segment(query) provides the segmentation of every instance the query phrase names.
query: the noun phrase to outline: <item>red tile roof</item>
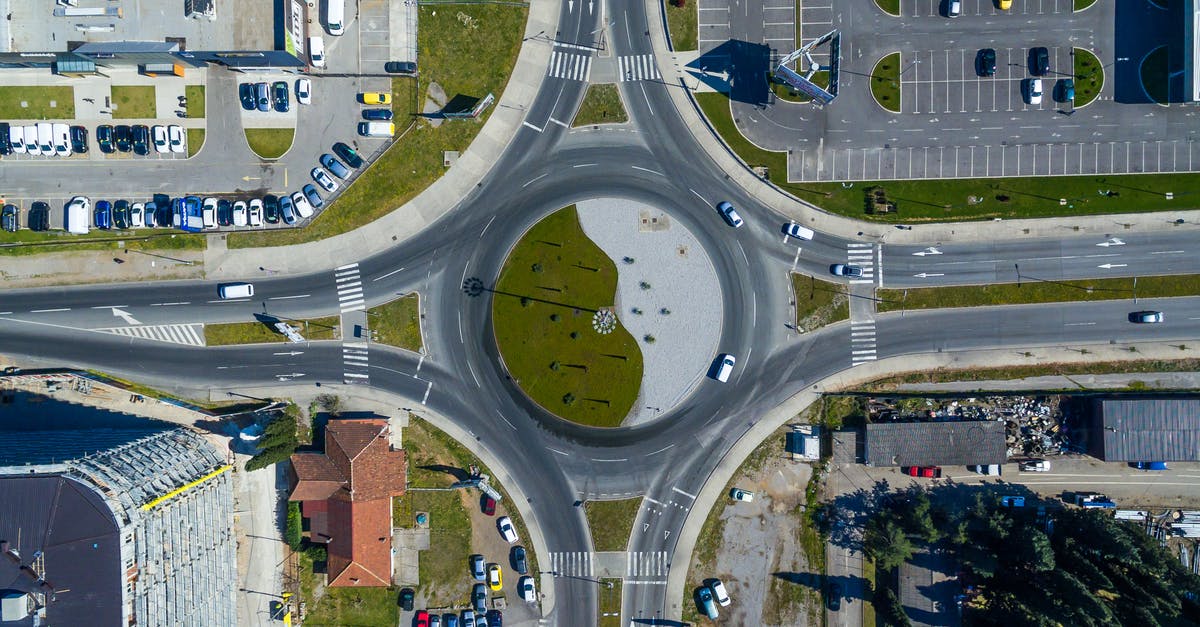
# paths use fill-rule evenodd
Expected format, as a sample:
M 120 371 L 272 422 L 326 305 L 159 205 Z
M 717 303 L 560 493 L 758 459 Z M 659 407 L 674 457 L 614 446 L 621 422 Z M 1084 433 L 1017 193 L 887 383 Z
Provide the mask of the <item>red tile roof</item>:
M 291 456 L 292 471 L 294 478 L 294 486 L 288 500 L 297 501 L 311 501 L 327 499 L 343 486 L 345 480 L 342 474 L 333 464 L 327 455 L 319 453 L 296 453 Z
M 335 498 L 329 500 L 329 526 L 331 538 L 327 546 L 328 554 L 328 583 L 329 587 L 388 586 L 391 581 L 391 541 L 392 515 L 390 499 L 378 499 L 367 501 L 348 501 Z

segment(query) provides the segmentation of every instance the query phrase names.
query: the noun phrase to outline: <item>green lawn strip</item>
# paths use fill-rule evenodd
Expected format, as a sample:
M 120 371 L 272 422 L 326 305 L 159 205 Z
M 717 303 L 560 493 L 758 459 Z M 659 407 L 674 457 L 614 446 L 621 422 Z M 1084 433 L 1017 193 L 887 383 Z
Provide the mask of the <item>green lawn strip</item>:
M 1148 96 L 1155 102 L 1165 104 L 1169 102 L 1169 83 L 1168 68 L 1169 60 L 1168 47 L 1164 45 L 1157 48 L 1144 57 L 1139 67 L 1139 72 L 1143 88 Z
M 248 322 L 213 324 L 205 324 L 204 331 L 206 345 L 213 346 L 285 342 L 289 340 L 274 328 L 274 322 L 269 326 L 265 322 Z M 340 339 L 340 316 L 331 316 L 308 320 L 282 320 L 297 328 L 307 340 L 327 340 Z
M 73 87 L 67 86 L 1 86 L 0 91 L 0 118 L 19 120 L 50 119 L 71 119 L 75 118 Z M 51 102 L 55 103 L 54 107 L 49 106 Z M 21 106 L 24 101 L 28 107 Z
M 623 580 L 619 578 L 605 578 L 600 581 L 598 592 L 599 599 L 598 608 L 599 615 L 597 621 L 598 627 L 622 627 L 621 618 L 621 601 Z
M 798 273 L 791 273 L 791 279 L 793 295 L 796 305 L 796 325 L 801 329 L 810 330 L 849 318 L 849 300 L 844 288 L 840 285 L 820 280 Z
M 594 84 L 589 87 L 573 122 L 573 127 L 578 127 L 596 124 L 619 123 L 627 121 L 628 117 L 622 103 L 619 91 L 615 84 Z
M 1061 363 L 969 369 L 937 369 L 881 378 L 858 387 L 856 391 L 871 393 L 895 391 L 899 385 L 968 381 L 1005 381 L 1044 376 L 1182 372 L 1190 372 L 1200 369 L 1200 358 L 1182 358 L 1175 360 L 1153 359 L 1111 362 Z M 1197 348 L 1197 345 L 1180 344 L 1182 357 L 1188 350 Z
M 419 93 L 422 103 L 430 81 L 437 82 L 450 98 L 460 95 L 483 98 L 490 92 L 499 100 L 504 89 L 521 44 L 527 10 L 523 7 L 495 4 L 455 5 L 452 10 L 442 6 L 420 7 L 419 50 L 422 64 L 419 89 L 412 78 L 393 78 L 392 94 L 398 130 L 406 128 L 416 112 L 400 112 L 400 108 L 416 101 Z M 288 245 L 323 239 L 358 228 L 398 208 L 424 190 L 444 173 L 443 151 L 465 151 L 496 106 L 492 106 L 476 120 L 447 120 L 436 129 L 423 120 L 396 141 L 391 148 L 341 194 L 332 206 L 304 228 L 229 234 L 227 245 L 232 248 Z
M 412 293 L 368 310 L 368 324 L 375 333 L 373 341 L 416 352 L 422 350 L 422 340 L 420 324 L 419 294 Z
M 155 93 L 156 89 L 154 85 L 144 86 L 123 86 L 115 85 L 111 87 L 112 119 L 149 119 L 158 118 L 157 114 Z
M 630 499 L 611 501 L 586 501 L 585 512 L 591 532 L 594 545 L 596 551 L 625 551 L 627 546 L 633 524 L 643 500 L 639 497 Z
M 150 236 L 141 231 L 113 232 L 93 231 L 87 236 L 69 235 L 62 231 L 37 232 L 23 229 L 16 232 L 0 232 L 0 256 L 14 256 L 66 251 L 109 250 L 120 253 L 125 250 L 160 251 L 204 250 L 206 246 L 205 236 L 179 233 Z
M 866 592 L 871 593 L 875 590 L 876 580 L 876 570 L 874 561 L 865 555 L 862 556 L 862 568 L 864 577 L 867 583 L 866 588 Z M 876 614 L 873 602 L 873 594 L 867 594 L 865 599 L 862 600 L 863 604 L 862 609 L 862 624 L 865 627 L 874 627 L 876 624 Z
M 469 601 L 468 595 L 473 583 L 467 568 L 472 542 L 472 524 L 464 499 L 470 499 L 477 492 L 462 490 L 442 491 L 410 490 L 404 496 L 393 501 L 393 520 L 398 527 L 414 528 L 416 513 L 427 513 L 432 548 L 419 554 L 419 587 L 427 597 L 427 605 L 433 607 L 464 604 Z M 410 450 L 406 441 L 406 450 Z
M 193 156 L 202 149 L 205 139 L 206 132 L 205 129 L 195 128 L 186 128 L 187 138 L 187 154 L 189 158 Z
M 1051 282 L 1025 279 L 1020 283 L 907 289 L 882 289 L 877 291 L 879 312 L 905 309 L 921 309 L 1078 301 L 1091 301 L 1129 299 L 1134 296 L 1134 278 L 1117 278 Z M 1162 276 L 1136 277 L 1136 297 L 1143 298 L 1190 296 L 1200 294 L 1200 275 L 1168 275 Z
M 307 601 L 307 613 L 304 619 L 304 624 L 309 626 L 332 627 L 378 627 L 382 625 L 397 625 L 399 620 L 398 589 L 393 587 L 363 587 L 359 588 L 326 588 L 318 602 Z
M 886 110 L 896 113 L 901 113 L 900 78 L 901 53 L 897 52 L 887 55 L 878 61 L 872 71 L 871 78 L 871 93 L 878 104 Z
M 1074 0 L 1073 10 L 1077 12 L 1085 9 L 1093 5 L 1097 0 Z
M 672 47 L 673 51 L 691 51 L 697 49 L 698 39 L 698 0 L 665 0 L 664 5 Z
M 599 334 L 593 327 L 593 312 L 613 305 L 618 271 L 612 260 L 584 234 L 573 205 L 548 216 L 527 232 L 512 250 L 502 269 L 493 300 L 493 321 L 495 337 L 506 367 L 522 388 L 536 402 L 562 418 L 587 426 L 618 427 L 637 398 L 642 374 L 642 356 L 635 339 L 618 323 L 610 334 Z
M 206 89 L 205 85 L 187 85 L 185 88 L 185 96 L 187 100 L 186 111 L 188 118 L 206 118 Z
M 289 128 L 248 128 L 243 130 L 250 149 L 264 159 L 275 159 L 283 155 L 291 148 L 295 133 L 295 129 Z
M 900 16 L 900 0 L 875 0 L 876 5 L 883 11 L 893 16 Z M 1080 0 L 1076 0 L 1077 4 Z
M 790 102 L 803 103 L 811 102 L 812 98 L 800 92 L 794 90 L 788 85 L 773 81 L 770 81 L 770 85 L 777 98 Z M 815 73 L 810 81 L 823 88 L 828 88 L 830 79 L 828 70 L 822 70 Z
M 1097 56 L 1090 51 L 1082 48 L 1074 48 L 1074 75 L 1075 93 L 1074 106 L 1081 107 L 1091 103 L 1099 94 L 1103 87 L 1104 81 L 1104 72 L 1100 61 Z

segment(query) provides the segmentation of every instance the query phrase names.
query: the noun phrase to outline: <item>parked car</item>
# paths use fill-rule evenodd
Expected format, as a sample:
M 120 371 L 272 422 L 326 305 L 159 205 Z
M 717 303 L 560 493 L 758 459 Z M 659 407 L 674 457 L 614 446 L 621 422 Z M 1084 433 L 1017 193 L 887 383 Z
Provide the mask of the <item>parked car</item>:
M 208 197 L 203 200 L 202 217 L 204 228 L 211 229 L 217 227 L 217 211 L 218 203 L 216 198 Z
M 1042 80 L 1038 78 L 1028 78 L 1023 80 L 1023 91 L 1026 103 L 1030 105 L 1040 105 L 1042 102 L 1043 91 Z
M 71 155 L 71 143 L 69 125 L 55 122 L 52 126 L 54 154 L 61 157 L 65 157 Z
M 146 156 L 149 152 L 149 128 L 144 125 L 134 125 L 132 128 L 132 135 L 133 149 L 134 153 L 141 156 Z
M 1137 470 L 1154 471 L 1165 471 L 1169 469 L 1166 463 L 1161 461 L 1153 462 L 1143 462 L 1139 461 L 1132 464 Z
M 342 179 L 346 179 L 350 174 L 349 169 L 337 159 L 328 153 L 324 153 L 320 158 L 320 164 L 335 176 Z
M 254 227 L 262 226 L 263 222 L 263 215 L 264 209 L 262 200 L 257 198 L 249 200 L 248 217 L 249 226 Z
M 356 169 L 362 167 L 364 162 L 355 149 L 342 142 L 338 142 L 333 145 L 333 152 L 339 157 L 350 167 Z
M 950 18 L 958 18 L 961 14 L 961 0 L 948 0 L 947 11 L 946 15 Z
M 486 577 L 486 560 L 482 555 L 474 554 L 469 557 L 469 569 L 472 576 L 476 581 L 484 581 Z
M 279 207 L 281 217 L 285 224 L 293 224 L 297 222 L 297 216 L 295 212 L 294 204 L 291 197 L 285 194 L 285 195 L 279 198 Z
M 968 469 L 978 474 L 988 476 L 998 476 L 1002 474 L 1001 466 L 998 464 L 989 464 L 987 465 L 969 465 Z
M 840 610 L 841 598 L 843 594 L 842 586 L 836 582 L 832 582 L 827 586 L 826 601 L 827 608 L 831 611 L 835 612 Z
M 223 199 L 219 199 L 217 203 L 216 217 L 218 225 L 223 226 L 232 226 L 232 204 L 230 201 Z
M 410 74 L 415 74 L 417 70 L 417 64 L 413 62 L 402 62 L 393 61 L 385 63 L 384 68 L 385 72 L 389 73 Z
M 483 494 L 481 497 L 480 507 L 481 505 L 481 512 L 488 516 L 493 516 L 495 512 L 496 502 L 494 498 L 487 494 Z
M 977 75 L 983 77 L 994 76 L 996 71 L 996 61 L 997 57 L 995 49 L 990 48 L 984 48 L 977 52 L 975 67 Z
M 4 231 L 15 232 L 19 229 L 19 213 L 18 209 L 15 205 L 5 204 L 0 212 L 0 226 Z
M 404 588 L 399 592 L 398 603 L 401 609 L 405 611 L 412 611 L 414 606 L 415 592 L 412 588 Z
M 528 568 L 526 551 L 524 547 L 520 546 L 514 546 L 511 552 L 510 561 L 513 568 L 518 574 L 523 575 L 527 574 Z
M 520 597 L 525 601 L 529 603 L 534 603 L 537 599 L 536 592 L 532 576 L 523 576 L 519 579 L 517 587 Z
M 312 84 L 310 79 L 306 78 L 297 79 L 295 88 L 297 101 L 301 104 L 308 105 L 312 103 Z
M 4 122 L 0 122 L 0 155 L 5 155 L 13 153 L 12 143 L 10 137 L 12 132 L 12 128 L 9 123 Z
M 239 96 L 243 109 L 248 111 L 252 111 L 256 108 L 255 85 L 252 83 L 239 83 Z
M 1130 322 L 1142 324 L 1153 323 L 1159 323 L 1163 322 L 1164 318 L 1163 312 L 1159 311 L 1148 310 L 1144 311 L 1131 312 L 1128 317 Z
M 731 489 L 730 495 L 734 500 L 746 502 L 752 502 L 755 496 L 754 492 L 747 491 L 740 488 L 736 488 Z
M 96 203 L 96 207 L 94 215 L 94 223 L 97 228 L 104 229 L 109 229 L 112 227 L 111 214 L 112 205 L 108 201 L 102 200 Z
M 510 518 L 506 516 L 499 518 L 497 524 L 498 530 L 504 539 L 510 544 L 515 544 L 519 539 L 516 531 Z
M 1037 459 L 1038 460 L 1026 460 L 1019 463 L 1019 470 L 1027 472 L 1049 472 L 1051 468 L 1051 464 L 1049 461 Z
M 430 614 L 425 610 L 420 610 L 416 612 L 414 619 L 414 627 L 430 627 Z
M 264 211 L 264 216 L 267 223 L 276 224 L 280 219 L 280 200 L 277 196 L 271 195 L 265 195 L 262 200 Z
M 231 215 L 232 215 L 232 222 L 233 226 L 240 227 L 248 226 L 248 210 L 247 205 L 243 200 L 238 200 L 233 203 Z
M 719 578 L 710 578 L 705 581 L 705 585 L 709 587 L 712 591 L 715 599 L 718 604 L 723 607 L 727 607 L 731 604 L 731 600 L 723 583 Z
M 175 125 L 168 125 L 168 137 L 170 152 L 175 153 L 186 153 L 186 134 L 181 126 Z
M 159 153 L 166 153 L 170 152 L 170 148 L 168 140 L 168 136 L 166 127 L 162 125 L 154 125 L 151 130 L 152 139 L 155 150 Z
M 10 125 L 7 131 L 7 141 L 10 147 L 11 152 L 18 154 L 25 154 L 27 151 L 24 135 L 24 125 Z
M 315 208 L 321 208 L 325 204 L 323 199 L 316 189 L 316 187 L 311 184 L 307 184 L 302 187 L 302 189 L 309 202 Z
M 488 565 L 487 572 L 487 583 L 489 588 L 494 591 L 498 591 L 502 589 L 503 585 L 502 580 L 502 569 L 500 565 L 494 563 Z
M 1028 55 L 1029 72 L 1034 76 L 1043 76 L 1047 74 L 1049 70 L 1049 57 L 1047 48 L 1039 46 L 1030 49 Z
M 381 121 L 389 121 L 393 119 L 393 112 L 388 109 L 366 109 L 362 111 L 362 116 L 364 120 Z
M 718 211 L 724 220 L 731 226 L 735 228 L 742 226 L 744 222 L 732 204 L 726 201 L 722 201 L 717 206 Z
M 274 107 L 277 112 L 284 113 L 290 111 L 289 93 L 290 91 L 287 83 L 283 81 L 278 81 L 273 84 L 274 103 Z
M 462 627 L 475 627 L 475 614 L 473 610 L 468 609 L 462 612 Z
M 102 153 L 109 154 L 114 153 L 113 134 L 113 127 L 110 125 L 99 125 L 96 130 L 96 137 L 97 143 Z
M 27 225 L 30 230 L 39 232 L 49 230 L 50 226 L 50 208 L 47 202 L 40 201 L 36 201 L 32 203 L 27 219 Z
M 1057 100 L 1064 103 L 1071 102 L 1075 99 L 1075 86 L 1072 78 L 1067 78 L 1057 81 L 1056 88 Z
M 1000 498 L 1002 507 L 1025 507 L 1025 497 L 1021 496 L 1004 496 Z
M 118 200 L 114 202 L 113 215 L 113 221 L 116 228 L 121 229 L 128 228 L 129 221 L 128 217 L 129 211 L 129 203 L 125 200 Z
M 848 264 L 834 264 L 830 266 L 830 271 L 834 276 L 838 276 L 852 278 L 859 278 L 863 276 L 863 270 L 860 266 Z
M 144 215 L 145 205 L 142 203 L 135 203 L 130 207 L 129 220 L 129 226 L 132 228 L 142 228 L 145 226 Z
M 477 583 L 472 587 L 471 600 L 472 606 L 475 611 L 482 614 L 486 612 L 487 590 L 486 586 L 482 583 Z
M 903 473 L 913 477 L 936 478 L 940 478 L 942 475 L 942 469 L 937 466 L 906 466 L 901 468 Z
M 458 615 L 455 613 L 447 613 L 443 615 L 444 627 L 458 627 Z
M 88 151 L 88 132 L 86 127 L 78 125 L 70 126 L 71 147 L 74 153 L 86 154 Z
M 359 94 L 359 100 L 362 104 L 369 105 L 382 105 L 391 104 L 392 100 L 390 93 L 378 92 L 366 92 Z
M 502 627 L 502 611 L 497 609 L 488 610 L 487 617 L 487 621 L 488 627 Z
M 145 228 L 155 228 L 159 226 L 157 216 L 157 207 L 155 202 L 150 202 L 145 204 L 143 215 Z
M 331 193 L 336 191 L 339 187 L 338 183 L 332 179 L 326 171 L 320 167 L 315 167 L 310 173 L 313 179 L 327 191 Z
M 299 192 L 296 192 L 292 194 L 291 198 L 295 211 L 299 218 L 307 218 L 312 216 L 314 212 L 313 207 L 305 197 L 305 195 Z
M 719 615 L 716 604 L 713 597 L 712 591 L 706 586 L 701 586 L 696 592 L 697 604 L 700 610 L 710 619 L 715 620 Z

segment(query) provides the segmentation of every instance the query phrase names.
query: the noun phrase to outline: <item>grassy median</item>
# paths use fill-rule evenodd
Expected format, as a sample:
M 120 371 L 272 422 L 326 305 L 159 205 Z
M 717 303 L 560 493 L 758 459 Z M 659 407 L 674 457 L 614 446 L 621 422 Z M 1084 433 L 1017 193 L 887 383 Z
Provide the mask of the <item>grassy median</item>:
M 10 120 L 73 119 L 75 115 L 73 87 L 65 86 L 0 86 L 0 118 Z
M 368 310 L 368 324 L 375 333 L 374 341 L 419 353 L 423 347 L 420 323 L 419 295 L 413 293 Z
M 605 578 L 600 581 L 598 595 L 598 618 L 597 623 L 598 627 L 623 627 L 621 621 L 621 604 L 623 580 L 618 578 Z
M 206 89 L 205 85 L 187 85 L 185 88 L 185 96 L 187 100 L 186 111 L 188 118 L 206 118 Z
M 697 50 L 698 44 L 698 5 L 697 0 L 665 0 L 664 4 L 671 41 L 672 49 L 676 51 L 688 51 Z
M 295 129 L 289 128 L 248 128 L 243 130 L 247 141 L 252 151 L 264 159 L 277 159 L 287 152 L 293 144 Z
M 153 119 L 158 117 L 156 107 L 155 86 L 111 86 L 112 114 L 112 119 Z
M 901 113 L 900 67 L 901 59 L 900 53 L 896 52 L 888 55 L 879 60 L 873 68 L 871 76 L 871 92 L 873 97 L 880 106 L 889 111 L 895 113 Z
M 206 324 L 204 330 L 206 345 L 211 346 L 287 342 L 288 338 L 274 328 L 274 322 L 257 322 Z M 300 333 L 308 340 L 333 340 L 340 339 L 340 316 L 330 316 L 308 320 L 282 320 L 292 326 L 298 328 Z
M 798 273 L 791 273 L 791 281 L 796 310 L 795 323 L 799 329 L 810 330 L 849 318 L 849 299 L 843 286 Z
M 579 127 L 597 124 L 618 123 L 625 122 L 629 119 L 622 102 L 618 88 L 615 84 L 596 84 L 589 87 L 573 122 L 573 127 Z
M 622 551 L 626 550 L 634 521 L 641 506 L 642 498 L 638 498 L 610 501 L 586 501 L 585 512 L 591 532 L 595 551 Z
M 901 310 L 1044 303 L 1054 302 L 1132 299 L 1135 295 L 1135 278 L 1094 279 L 1073 281 L 1043 281 L 1027 278 L 1020 283 L 906 289 L 881 289 L 877 291 L 879 312 Z M 1136 278 L 1136 297 L 1141 298 L 1192 296 L 1200 293 L 1200 275 L 1172 275 Z
M 1103 88 L 1105 76 L 1101 63 L 1097 56 L 1088 50 L 1081 48 L 1074 48 L 1073 54 L 1074 72 L 1075 97 L 1073 103 L 1077 107 L 1082 107 L 1093 102 Z
M 187 137 L 187 152 L 188 158 L 192 157 L 202 149 L 205 139 L 206 133 L 205 129 L 193 128 L 186 129 Z

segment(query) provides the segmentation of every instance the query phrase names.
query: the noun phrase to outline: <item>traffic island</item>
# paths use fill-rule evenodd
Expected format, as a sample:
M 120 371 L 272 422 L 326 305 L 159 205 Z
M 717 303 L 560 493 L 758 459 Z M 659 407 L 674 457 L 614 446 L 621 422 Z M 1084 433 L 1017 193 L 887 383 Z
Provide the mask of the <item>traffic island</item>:
M 698 41 L 698 0 L 668 0 L 664 4 L 672 50 L 677 52 L 682 51 L 693 51 L 697 49 Z
M 880 10 L 894 17 L 901 17 L 900 6 L 900 0 L 875 0 L 875 3 Z M 1080 0 L 1076 0 L 1077 3 Z
M 340 317 L 334 316 L 303 320 L 281 319 L 266 315 L 259 315 L 260 320 L 255 322 L 208 324 L 204 326 L 205 344 L 211 346 L 253 344 L 287 342 L 289 338 L 275 327 L 276 323 L 283 322 L 296 329 L 305 340 L 311 341 L 340 339 Z
M 1135 298 L 1153 298 L 1193 296 L 1200 293 L 1200 275 L 1170 275 L 1060 281 L 1044 280 L 1030 276 L 1020 276 L 1014 273 L 1013 277 L 1019 282 L 978 286 L 956 286 L 904 289 L 881 289 L 877 291 L 877 311 L 882 312 L 904 310 L 1028 304 L 1080 301 L 1119 300 Z
M 246 128 L 244 131 L 247 142 L 251 150 L 264 159 L 277 159 L 286 153 L 291 148 L 295 133 L 295 128 Z
M 1093 102 L 1104 87 L 1105 74 L 1102 65 L 1097 56 L 1088 50 L 1076 47 L 1073 52 L 1074 66 L 1074 80 L 1075 96 L 1073 102 L 1074 108 L 1081 108 Z M 1055 94 L 1059 99 L 1064 96 L 1060 94 Z
M 642 503 L 642 497 L 629 499 L 610 501 L 586 501 L 585 511 L 592 538 L 595 551 L 625 551 L 630 537 L 632 527 Z
M 901 113 L 900 69 L 901 57 L 900 53 L 896 52 L 888 55 L 879 60 L 874 67 L 871 74 L 871 93 L 877 104 L 886 110 L 895 113 Z
M 206 117 L 206 89 L 205 85 L 185 85 L 186 108 L 186 117 L 193 119 L 201 119 Z
M 843 286 L 798 273 L 791 273 L 791 280 L 795 310 L 795 320 L 796 330 L 802 333 L 849 318 L 849 298 Z
M 621 620 L 621 605 L 623 580 L 618 578 L 604 578 L 599 581 L 598 617 L 597 622 L 598 627 L 623 627 Z
M 620 93 L 615 84 L 596 84 L 589 87 L 573 122 L 573 127 L 579 127 L 602 124 L 622 123 L 628 121 L 628 116 L 621 100 Z
M 768 79 L 772 91 L 778 99 L 789 102 L 800 103 L 807 103 L 812 102 L 812 97 L 795 90 L 788 85 L 772 80 L 768 75 Z M 824 89 L 829 88 L 830 75 L 828 70 L 820 70 L 813 75 L 811 81 L 818 86 Z
M 205 129 L 197 128 L 186 128 L 187 138 L 187 154 L 189 159 L 196 154 L 202 149 L 205 139 L 206 133 Z
M 372 341 L 415 352 L 422 352 L 423 346 L 420 319 L 419 294 L 413 293 L 372 308 L 367 311 L 368 325 L 374 333 Z
M 582 230 L 574 204 L 548 216 L 528 230 L 508 256 L 492 296 L 492 315 L 496 342 L 510 377 L 529 397 L 552 414 L 588 426 L 615 427 L 628 415 L 638 395 L 642 374 L 642 355 L 632 335 L 622 326 L 612 310 L 617 284 L 617 267 Z

